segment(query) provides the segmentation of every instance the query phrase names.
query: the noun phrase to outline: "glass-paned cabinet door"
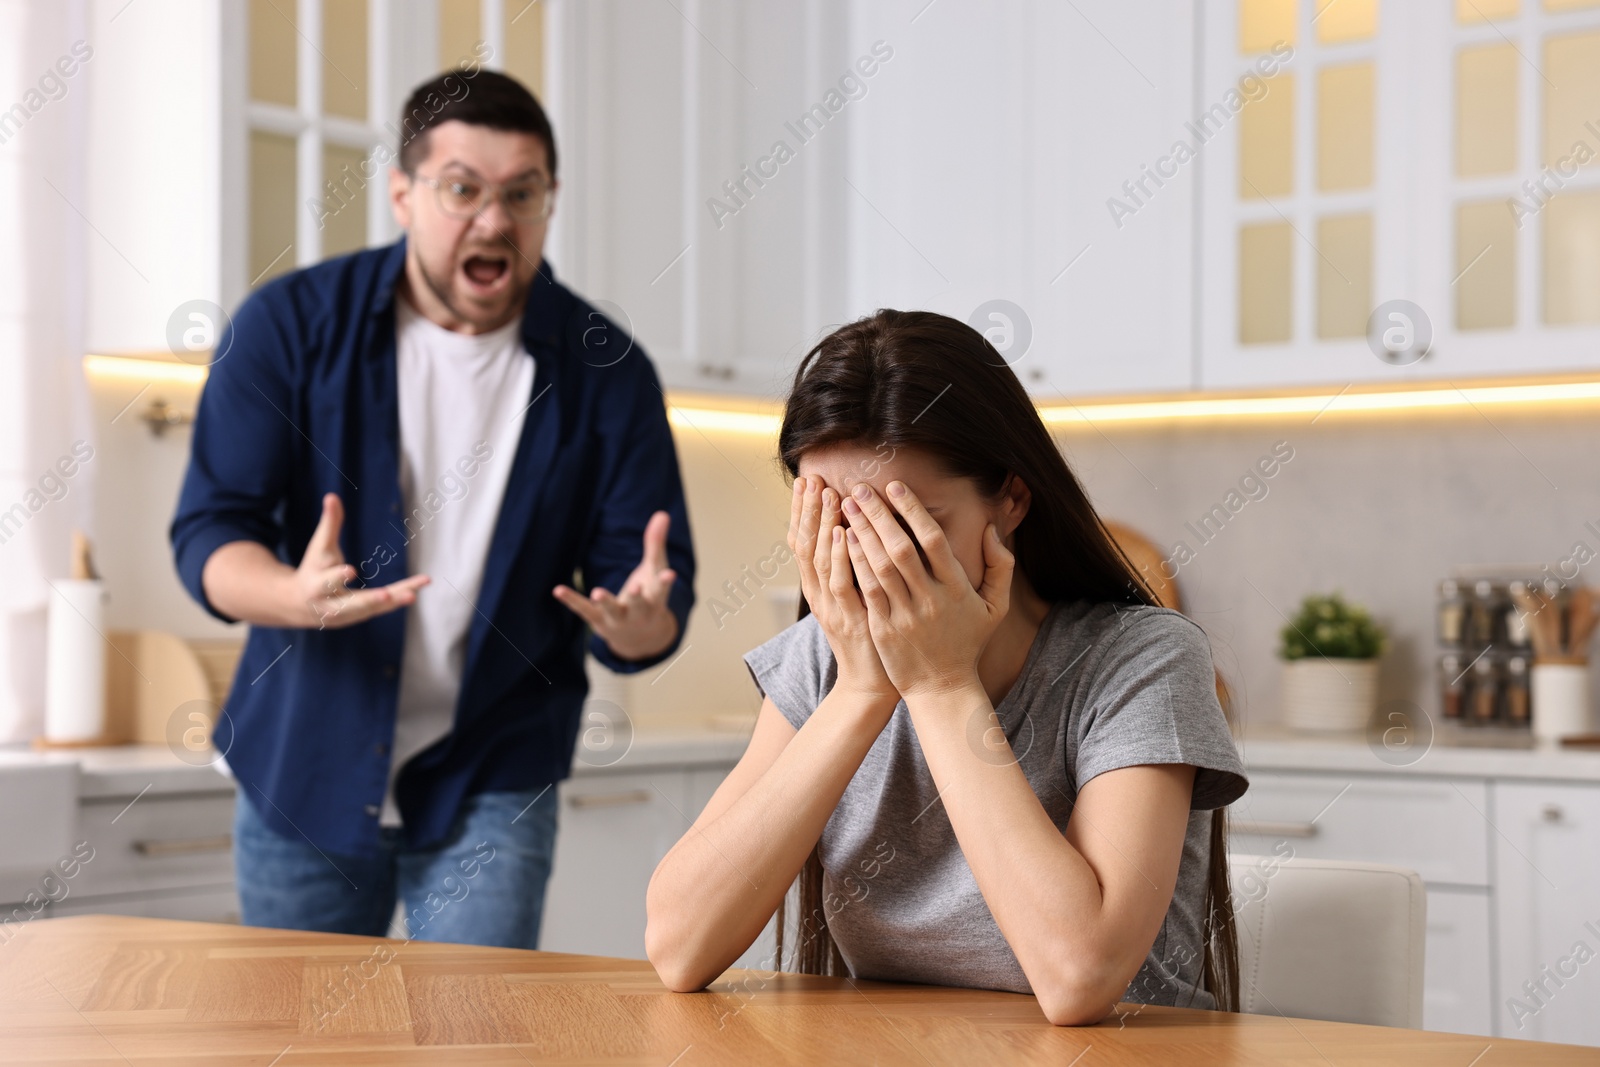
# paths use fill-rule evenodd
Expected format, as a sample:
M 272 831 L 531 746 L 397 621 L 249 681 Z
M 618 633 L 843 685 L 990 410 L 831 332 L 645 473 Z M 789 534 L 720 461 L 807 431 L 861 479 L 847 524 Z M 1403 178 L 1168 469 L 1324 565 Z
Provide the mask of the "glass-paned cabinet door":
M 1416 195 L 1419 252 L 1416 266 L 1435 331 L 1434 373 L 1470 376 L 1518 376 L 1593 370 L 1600 365 L 1600 0 L 1457 0 L 1451 5 L 1423 5 L 1417 16 L 1417 79 L 1419 188 Z
M 1366 344 L 1373 307 L 1399 290 L 1408 235 L 1402 192 L 1408 165 L 1396 145 L 1406 134 L 1389 98 L 1397 94 L 1395 55 L 1404 20 L 1377 0 L 1229 0 L 1207 6 L 1201 40 L 1205 62 L 1195 122 L 1205 177 L 1199 232 L 1200 251 L 1201 386 L 1219 388 L 1356 380 L 1385 371 Z
M 388 242 L 398 235 L 387 202 L 388 171 L 394 155 L 397 115 L 410 89 L 438 72 L 470 63 L 509 72 L 540 94 L 543 80 L 544 5 L 530 0 L 239 0 L 224 23 L 226 46 L 246 69 L 225 95 L 224 120 L 238 149 L 224 160 L 224 195 L 232 216 L 240 219 L 223 259 L 232 265 L 231 300 L 283 273 L 337 255 Z
M 387 239 L 389 234 L 369 188 L 383 176 L 372 155 L 384 139 L 380 124 L 391 98 L 373 75 L 389 65 L 374 62 L 374 46 L 386 42 L 388 9 L 376 0 L 249 0 L 243 25 L 248 94 L 241 106 L 227 108 L 228 121 L 244 125 L 247 158 L 242 181 L 227 184 L 244 203 L 248 223 L 244 256 L 247 288 L 254 288 L 287 271 Z

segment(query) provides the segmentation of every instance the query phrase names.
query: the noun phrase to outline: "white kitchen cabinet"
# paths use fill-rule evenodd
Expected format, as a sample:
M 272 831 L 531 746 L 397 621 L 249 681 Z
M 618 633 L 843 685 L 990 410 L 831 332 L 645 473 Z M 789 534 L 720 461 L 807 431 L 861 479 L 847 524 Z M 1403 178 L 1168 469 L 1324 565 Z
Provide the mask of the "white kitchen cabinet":
M 1205 5 L 1198 39 L 1203 57 L 1196 115 L 1210 112 L 1246 85 L 1259 103 L 1226 110 L 1200 161 L 1205 173 L 1195 283 L 1201 322 L 1200 388 L 1232 390 L 1280 386 L 1404 385 L 1421 381 L 1595 370 L 1600 327 L 1595 250 L 1600 247 L 1600 174 L 1592 164 L 1600 138 L 1584 121 L 1600 113 L 1600 94 L 1575 72 L 1594 67 L 1600 16 L 1590 5 L 1527 4 L 1498 8 L 1468 3 L 1321 4 L 1305 0 L 1281 6 L 1219 0 Z M 1431 351 L 1418 361 L 1381 359 L 1369 338 L 1369 316 L 1382 308 L 1374 334 L 1393 328 L 1432 335 Z M 1275 37 L 1289 50 L 1264 91 L 1250 72 Z M 1269 25 L 1281 11 L 1291 16 L 1286 24 Z
M 1230 851 L 1253 854 L 1282 854 L 1285 843 L 1299 857 L 1391 864 L 1417 870 L 1428 886 L 1428 915 L 1425 939 L 1424 1025 L 1427 1029 L 1490 1034 L 1489 987 L 1491 968 L 1488 915 L 1489 829 L 1481 813 L 1487 808 L 1487 785 L 1481 780 L 1402 779 L 1394 776 L 1251 772 L 1249 790 L 1230 810 Z
M 0 915 L 10 915 L 32 895 L 51 901 L 39 915 L 114 914 L 218 922 L 238 922 L 239 913 L 232 856 L 233 783 L 210 768 L 179 763 L 163 746 L 133 746 L 87 750 L 74 774 L 74 794 L 66 801 L 71 823 L 69 843 L 56 858 L 0 880 Z M 20 768 L 6 765 L 2 774 L 13 776 Z
M 1499 835 L 1495 853 L 1495 913 L 1499 935 L 1498 990 L 1495 1017 L 1500 1035 L 1535 1040 L 1600 1045 L 1600 890 L 1600 784 L 1495 783 L 1494 816 Z
M 1297 855 L 1403 866 L 1420 872 L 1428 890 L 1423 1024 L 1430 1030 L 1600 1045 L 1600 854 L 1600 754 L 1548 745 L 1503 748 L 1484 744 L 1481 735 L 1457 738 L 1445 731 L 1409 766 L 1388 766 L 1360 736 L 1309 737 L 1269 725 L 1253 727 L 1240 744 L 1251 787 L 1230 812 L 1230 851 L 1271 854 L 1285 844 Z M 1524 983 L 1545 983 L 1538 1003 L 1529 1000 Z
M 72 896 L 57 904 L 50 905 L 46 913 L 47 917 L 54 918 L 87 914 L 104 915 L 108 914 L 187 921 L 236 924 L 240 922 L 240 908 L 236 888 L 231 884 L 151 894 L 80 899 Z
M 1192 96 L 1192 9 L 1151 0 L 1087 0 L 1072 6 L 1034 0 L 998 7 L 956 3 L 915 9 L 822 2 L 756 6 L 708 0 L 677 10 L 600 1 L 552 9 L 551 37 L 557 64 L 550 99 L 563 149 L 564 186 L 553 235 L 552 259 L 581 292 L 621 316 L 654 358 L 669 386 L 781 396 L 801 356 L 829 327 L 884 307 L 933 309 L 968 321 L 990 300 L 1011 304 L 975 320 L 994 337 L 1029 389 L 1038 394 L 1176 390 L 1192 385 L 1191 291 L 1194 173 L 1181 169 L 1130 217 L 1115 220 L 1107 202 L 1145 174 L 1181 134 Z
M 1070 5 L 1033 1 L 1003 5 L 943 4 L 927 7 L 912 23 L 905 7 L 865 4 L 852 7 L 852 41 L 887 40 L 895 49 L 871 95 L 853 107 L 849 169 L 849 303 L 854 315 L 883 306 L 933 309 L 967 321 L 988 301 L 1010 301 L 1022 314 L 997 308 L 978 317 L 1031 392 L 1042 395 L 1182 390 L 1192 385 L 1192 226 L 1196 176 L 1194 168 L 1170 164 L 1168 178 L 1146 176 L 1184 133 L 1193 94 L 1193 5 L 1144 0 L 1087 0 Z M 1131 203 L 1124 182 L 1146 184 Z M 1113 199 L 1128 205 L 1129 213 L 1111 211 Z
M 206 793 L 146 795 L 135 800 L 133 796 L 109 796 L 86 799 L 80 803 L 77 838 L 88 842 L 96 852 L 71 885 L 76 898 L 185 890 L 196 886 L 229 885 L 233 882 L 232 833 L 235 796 L 230 783 L 218 776 L 216 789 Z
M 543 950 L 643 959 L 645 955 L 646 893 L 649 880 L 661 858 L 681 838 L 732 766 L 728 764 L 703 767 L 666 766 L 656 770 L 580 774 L 562 783 L 556 855 L 546 900 L 540 945 Z M 770 928 L 735 965 L 773 970 Z
M 1491 901 L 1488 889 L 1429 888 L 1427 895 L 1423 1021 L 1424 1028 L 1435 1031 L 1492 1035 L 1492 1004 Z
M 768 925 L 744 954 L 735 962 L 734 966 L 767 972 L 780 969 L 778 965 L 774 922 L 769 921 Z M 696 815 L 701 811 L 725 778 L 730 768 L 713 768 L 691 769 L 688 773 L 687 789 L 691 804 Z
M 655 866 L 690 825 L 685 772 L 677 767 L 655 771 L 589 775 L 571 778 L 561 784 L 557 844 L 542 924 L 540 947 L 547 950 L 635 958 L 644 958 L 645 890 Z
M 651 355 L 666 385 L 765 396 L 784 392 L 792 369 L 823 325 L 841 315 L 844 133 L 831 111 L 804 140 L 789 128 L 828 92 L 870 42 L 844 48 L 840 5 L 815 2 L 756 6 L 725 0 L 656 5 L 594 0 L 550 7 L 549 105 L 561 150 L 561 188 L 548 251 L 559 275 L 631 332 Z M 866 81 L 870 99 L 882 74 Z
M 1271 855 L 1277 842 L 1288 841 L 1297 856 L 1391 864 L 1416 870 L 1430 885 L 1486 886 L 1489 881 L 1488 838 L 1491 832 L 1482 815 L 1487 806 L 1487 786 L 1480 780 L 1399 779 L 1393 776 L 1334 774 L 1290 774 L 1259 772 L 1251 774 L 1249 791 L 1231 808 L 1230 847 L 1237 852 Z

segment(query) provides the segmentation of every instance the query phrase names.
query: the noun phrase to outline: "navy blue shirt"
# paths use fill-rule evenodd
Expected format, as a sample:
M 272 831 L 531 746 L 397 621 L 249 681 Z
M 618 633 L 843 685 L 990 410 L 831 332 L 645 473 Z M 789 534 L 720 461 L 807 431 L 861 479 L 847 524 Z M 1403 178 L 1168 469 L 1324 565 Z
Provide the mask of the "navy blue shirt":
M 693 600 L 694 559 L 676 454 L 657 377 L 643 351 L 612 322 L 556 281 L 544 262 L 532 285 L 522 322 L 522 343 L 536 361 L 536 377 L 488 553 L 467 647 L 452 733 L 408 762 L 395 785 L 408 845 L 425 848 L 444 839 L 466 796 L 484 791 L 535 789 L 568 776 L 585 693 L 585 624 L 550 594 L 558 582 L 617 591 L 642 558 L 643 529 L 654 510 L 671 514 L 667 558 L 677 577 L 668 601 L 680 627 L 675 644 L 650 661 L 622 662 L 594 635 L 587 646 L 608 668 L 629 673 L 663 661 L 680 643 Z M 347 509 L 340 544 L 361 585 L 382 586 L 407 576 L 396 376 L 395 302 L 406 256 L 404 242 L 331 260 L 278 278 L 245 300 L 218 345 L 197 411 L 190 462 L 170 532 L 178 573 L 190 593 L 213 614 L 232 622 L 207 601 L 200 577 L 211 552 L 232 541 L 255 541 L 296 566 L 320 517 L 323 493 L 339 493 Z M 232 691 L 213 736 L 246 797 L 274 830 L 336 853 L 376 852 L 395 721 L 405 628 L 403 609 L 338 630 L 251 627 Z

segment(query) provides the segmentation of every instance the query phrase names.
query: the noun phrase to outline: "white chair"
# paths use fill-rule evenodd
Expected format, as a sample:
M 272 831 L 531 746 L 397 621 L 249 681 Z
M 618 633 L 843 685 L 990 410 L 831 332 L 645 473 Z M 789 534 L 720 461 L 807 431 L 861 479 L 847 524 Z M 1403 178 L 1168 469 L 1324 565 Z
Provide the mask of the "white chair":
M 1417 872 L 1393 866 L 1274 856 L 1230 855 L 1229 862 L 1240 954 L 1240 999 L 1243 1012 L 1413 1028 L 1422 1027 L 1426 895 Z

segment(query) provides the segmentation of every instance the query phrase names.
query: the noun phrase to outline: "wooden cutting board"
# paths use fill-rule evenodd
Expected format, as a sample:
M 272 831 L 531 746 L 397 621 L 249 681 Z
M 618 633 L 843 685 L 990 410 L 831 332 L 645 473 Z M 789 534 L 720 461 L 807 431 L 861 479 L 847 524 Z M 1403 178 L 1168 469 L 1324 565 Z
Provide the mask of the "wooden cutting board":
M 188 641 L 162 631 L 109 631 L 107 658 L 107 739 L 116 742 L 164 744 L 192 729 L 210 729 L 224 703 L 242 645 L 231 641 Z

